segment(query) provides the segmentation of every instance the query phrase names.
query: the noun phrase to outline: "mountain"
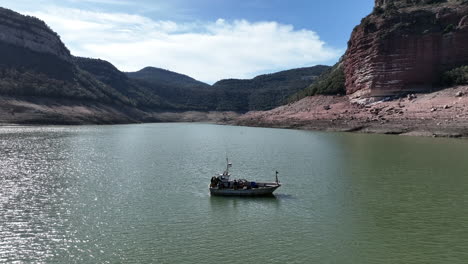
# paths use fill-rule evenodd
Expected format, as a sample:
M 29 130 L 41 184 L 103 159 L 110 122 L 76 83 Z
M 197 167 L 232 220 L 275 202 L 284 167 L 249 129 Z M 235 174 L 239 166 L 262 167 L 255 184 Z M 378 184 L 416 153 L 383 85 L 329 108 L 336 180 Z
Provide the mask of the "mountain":
M 151 88 L 154 92 L 181 107 L 186 106 L 192 109 L 205 110 L 228 111 L 246 112 L 252 110 L 267 110 L 283 104 L 289 96 L 303 89 L 315 81 L 317 77 L 331 67 L 320 65 L 312 67 L 295 69 L 269 74 L 261 75 L 249 80 L 230 79 L 222 80 L 211 86 L 184 75 L 152 67 L 147 67 L 140 71 L 125 74 L 130 78 L 139 82 L 140 85 L 144 85 Z
M 136 106 L 171 111 L 188 111 L 192 110 L 205 111 L 229 111 L 246 112 L 250 110 L 266 110 L 281 105 L 287 97 L 309 85 L 322 73 L 330 68 L 327 66 L 318 66 L 296 69 L 265 75 L 261 75 L 249 80 L 238 80 L 234 79 L 222 80 L 211 86 L 185 75 L 152 67 L 147 67 L 137 72 L 131 72 L 123 73 L 110 63 L 99 59 L 81 58 L 75 56 L 74 60 L 79 67 L 92 75 L 98 80 L 115 89 L 132 100 Z
M 34 17 L 29 16 L 25 16 L 11 10 L 0 7 L 0 29 L 2 33 L 0 36 L 0 41 L 4 44 L 8 44 L 19 47 L 26 48 L 30 51 L 53 55 L 65 61 L 69 62 L 71 58 L 70 52 L 61 41 L 58 35 L 54 32 L 42 21 Z
M 211 86 L 185 75 L 153 67 L 147 67 L 137 72 L 122 72 L 109 62 L 98 59 L 76 57 L 71 54 L 58 35 L 42 21 L 30 16 L 25 16 L 7 9 L 0 8 L 0 99 L 3 103 L 0 107 L 0 122 L 39 123 L 112 123 L 165 120 L 159 113 L 193 111 L 232 111 L 241 112 L 270 109 L 284 103 L 286 98 L 314 82 L 318 75 L 327 70 L 328 66 L 320 66 L 290 70 L 272 74 L 262 75 L 250 80 L 223 80 Z
M 112 64 L 104 60 L 78 57 L 74 57 L 74 61 L 79 68 L 89 73 L 93 77 L 107 86 L 113 88 L 114 90 L 128 98 L 135 107 L 155 109 L 172 109 L 177 108 L 165 98 L 161 97 L 159 94 L 154 92 L 152 88 L 147 87 L 147 85 L 141 84 L 131 79 L 125 74 L 119 70 Z
M 7 9 L 0 8 L 0 94 L 12 96 L 31 96 L 63 99 L 84 100 L 122 105 L 134 105 L 133 100 L 114 88 L 99 81 L 88 72 L 80 68 L 74 61 L 73 57 L 57 35 L 43 22 L 33 17 L 25 16 Z

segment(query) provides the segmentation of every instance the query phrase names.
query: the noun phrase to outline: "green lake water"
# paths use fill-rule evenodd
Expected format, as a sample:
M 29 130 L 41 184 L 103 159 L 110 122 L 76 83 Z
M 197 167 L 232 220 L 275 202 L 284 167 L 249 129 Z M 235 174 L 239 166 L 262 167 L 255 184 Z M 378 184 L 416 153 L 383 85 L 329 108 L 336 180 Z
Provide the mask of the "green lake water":
M 367 263 L 468 263 L 468 140 L 457 140 L 376 135 L 332 133 L 194 124 L 145 124 L 141 125 L 65 127 L 0 127 L 0 262 L 37 263 Z M 275 198 L 238 198 L 210 197 L 208 189 L 210 178 L 224 169 L 226 153 L 234 164 L 231 173 L 235 177 L 272 182 L 277 169 L 283 186 L 277 190 Z

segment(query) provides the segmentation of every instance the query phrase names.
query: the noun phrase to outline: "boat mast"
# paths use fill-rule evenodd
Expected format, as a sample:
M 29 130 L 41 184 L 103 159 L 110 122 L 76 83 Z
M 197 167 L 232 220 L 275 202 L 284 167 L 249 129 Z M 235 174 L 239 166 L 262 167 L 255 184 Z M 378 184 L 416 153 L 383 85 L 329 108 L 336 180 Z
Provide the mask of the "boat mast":
M 226 158 L 226 166 L 225 175 L 229 176 L 229 167 L 233 166 L 232 165 L 231 162 L 230 164 L 227 156 Z

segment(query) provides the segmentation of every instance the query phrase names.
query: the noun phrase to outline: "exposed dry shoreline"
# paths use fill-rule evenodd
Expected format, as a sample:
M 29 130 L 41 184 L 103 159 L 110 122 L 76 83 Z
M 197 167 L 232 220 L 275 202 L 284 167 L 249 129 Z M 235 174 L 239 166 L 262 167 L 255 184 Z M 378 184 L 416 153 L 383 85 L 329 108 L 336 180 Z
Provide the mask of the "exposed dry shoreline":
M 361 101 L 344 96 L 319 96 L 309 97 L 293 104 L 283 106 L 269 111 L 257 112 L 250 112 L 238 118 L 236 124 L 240 125 L 269 127 L 290 128 L 329 131 L 341 131 L 406 135 L 448 137 L 468 137 L 468 86 L 461 86 L 426 94 L 418 94 L 413 97 L 407 97 L 386 101 L 370 103 Z
M 77 125 L 100 124 L 120 124 L 139 123 L 162 122 L 198 122 L 221 123 L 231 122 L 241 114 L 233 112 L 221 112 L 213 111 L 207 112 L 199 111 L 177 112 L 160 112 L 148 111 L 127 107 L 119 107 L 96 103 L 92 103 L 80 101 L 58 99 L 26 97 L 28 98 L 8 97 L 0 96 L 0 124 L 7 125 Z
M 314 130 L 390 134 L 424 136 L 449 137 L 468 137 L 468 86 L 461 86 L 431 93 L 415 95 L 415 99 L 406 97 L 392 100 L 371 103 L 361 101 L 344 96 L 315 96 L 306 98 L 296 103 L 279 107 L 269 111 L 253 111 L 243 115 L 233 112 L 203 112 L 199 111 L 179 112 L 152 112 L 123 107 L 118 108 L 100 104 L 73 101 L 38 98 L 26 98 L 0 97 L 0 124 L 39 125 L 74 125 L 97 124 L 117 124 L 163 122 L 202 122 L 248 126 Z

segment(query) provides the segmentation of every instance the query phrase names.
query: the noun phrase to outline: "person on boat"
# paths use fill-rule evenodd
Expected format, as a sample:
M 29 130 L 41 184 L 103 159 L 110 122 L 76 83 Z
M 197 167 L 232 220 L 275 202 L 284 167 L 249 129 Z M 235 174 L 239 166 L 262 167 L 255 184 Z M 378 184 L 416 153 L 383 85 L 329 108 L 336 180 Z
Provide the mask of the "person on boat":
M 244 185 L 243 181 L 239 181 L 238 183 L 238 187 L 239 189 L 243 189 Z
M 218 179 L 217 178 L 213 176 L 211 179 L 211 183 L 210 187 L 215 187 L 217 184 Z

